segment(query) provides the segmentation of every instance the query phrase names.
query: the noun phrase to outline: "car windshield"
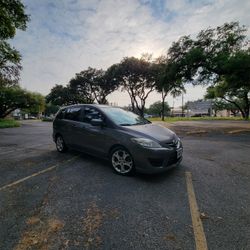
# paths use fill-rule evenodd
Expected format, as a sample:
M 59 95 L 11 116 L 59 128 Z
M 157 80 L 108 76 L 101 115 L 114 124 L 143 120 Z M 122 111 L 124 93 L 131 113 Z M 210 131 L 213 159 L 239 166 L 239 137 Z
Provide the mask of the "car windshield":
M 150 123 L 149 121 L 129 111 L 124 110 L 120 108 L 113 108 L 108 107 L 106 108 L 102 108 L 103 112 L 114 122 L 118 125 L 124 126 L 141 125 Z

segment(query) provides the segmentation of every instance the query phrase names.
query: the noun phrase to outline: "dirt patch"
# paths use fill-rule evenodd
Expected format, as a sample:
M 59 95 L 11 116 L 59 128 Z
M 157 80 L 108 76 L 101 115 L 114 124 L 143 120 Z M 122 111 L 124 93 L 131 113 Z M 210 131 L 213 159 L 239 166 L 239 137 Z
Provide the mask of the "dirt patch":
M 168 235 L 164 236 L 164 240 L 169 241 L 176 241 L 176 236 L 174 234 L 170 233 L 171 234 L 166 234 Z
M 28 225 L 33 225 L 37 224 L 41 222 L 40 218 L 33 216 L 27 220 L 26 223 Z
M 84 249 L 97 249 L 101 248 L 102 240 L 100 234 L 100 230 L 105 221 L 109 219 L 119 219 L 120 213 L 118 209 L 117 208 L 101 209 L 99 208 L 95 202 L 92 202 L 89 206 L 86 211 L 86 214 L 82 220 L 84 239 L 83 246 L 84 244 Z
M 83 219 L 83 231 L 85 238 L 84 243 L 84 247 L 87 249 L 94 247 L 94 248 L 98 248 L 100 245 L 102 241 L 100 236 L 98 235 L 98 231 L 101 226 L 103 222 L 103 219 L 105 215 L 97 206 L 96 203 L 92 203 L 89 207 L 86 212 L 86 216 Z
M 49 247 L 50 242 L 55 235 L 63 228 L 64 224 L 63 222 L 55 218 L 46 220 L 41 220 L 40 218 L 36 217 L 30 217 L 26 222 L 27 226 L 28 224 L 28 229 L 23 233 L 21 238 L 19 242 L 15 248 L 13 249 L 18 250 L 36 249 L 47 250 Z
M 249 133 L 250 131 L 250 124 L 249 122 L 241 121 L 180 121 L 172 123 L 164 122 L 156 121 L 158 122 L 154 122 L 154 123 L 172 130 L 180 136 L 202 136 L 208 134 L 232 134 Z

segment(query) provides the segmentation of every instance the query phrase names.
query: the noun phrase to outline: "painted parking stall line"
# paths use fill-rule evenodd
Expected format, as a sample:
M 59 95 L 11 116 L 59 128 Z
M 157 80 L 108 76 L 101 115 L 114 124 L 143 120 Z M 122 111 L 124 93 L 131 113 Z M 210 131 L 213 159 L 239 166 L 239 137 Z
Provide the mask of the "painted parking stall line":
M 208 250 L 207 243 L 204 231 L 202 222 L 200 217 L 200 213 L 198 207 L 196 199 L 193 185 L 192 180 L 192 176 L 191 172 L 185 172 L 186 178 L 187 189 L 189 202 L 190 210 L 192 221 L 193 228 L 195 239 L 196 246 L 196 250 Z
M 70 162 L 74 160 L 80 156 L 78 155 L 76 156 L 75 156 L 69 159 L 62 163 L 58 163 L 52 166 L 45 169 L 32 174 L 28 176 L 13 182 L 4 186 L 0 187 L 0 191 L 4 190 L 8 188 L 12 187 L 25 181 L 32 178 L 45 173 L 53 170 L 57 168 L 58 167 L 65 165 L 65 164 Z

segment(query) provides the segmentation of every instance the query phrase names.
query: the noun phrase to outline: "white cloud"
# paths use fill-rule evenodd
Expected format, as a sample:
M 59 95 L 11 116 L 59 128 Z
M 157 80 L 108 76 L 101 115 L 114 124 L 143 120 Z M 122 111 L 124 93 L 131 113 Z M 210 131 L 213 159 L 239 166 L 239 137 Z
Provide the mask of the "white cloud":
M 162 5 L 163 1 L 115 0 L 84 0 L 60 1 L 62 0 L 50 1 L 26 0 L 27 11 L 31 14 L 31 21 L 26 32 L 18 32 L 13 44 L 23 54 L 23 70 L 21 76 L 21 84 L 28 89 L 46 94 L 56 84 L 66 84 L 75 73 L 88 67 L 106 68 L 114 63 L 119 62 L 124 56 L 139 56 L 144 52 L 152 53 L 157 56 L 166 52 L 171 43 L 183 35 L 195 34 L 200 30 L 209 26 L 213 27 L 228 22 L 238 20 L 242 24 L 250 25 L 249 13 L 250 7 L 250 1 L 244 0 L 240 2 L 233 0 L 186 1 L 188 0 L 167 1 Z M 113 102 L 117 102 L 120 106 L 130 103 L 127 94 L 115 93 L 108 98 Z M 202 98 L 204 91 L 200 88 L 189 87 L 185 99 L 193 99 Z M 152 94 L 149 99 L 148 104 L 160 98 L 157 94 Z M 181 103 L 178 99 L 177 105 Z

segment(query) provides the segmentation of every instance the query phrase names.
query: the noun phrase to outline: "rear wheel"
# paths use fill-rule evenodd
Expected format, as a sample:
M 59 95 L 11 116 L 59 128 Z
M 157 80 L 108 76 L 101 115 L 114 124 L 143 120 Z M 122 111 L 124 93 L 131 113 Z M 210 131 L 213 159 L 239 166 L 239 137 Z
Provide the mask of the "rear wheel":
M 125 148 L 121 147 L 118 147 L 113 150 L 112 150 L 110 159 L 113 170 L 117 173 L 121 175 L 131 175 L 135 172 L 135 168 L 133 159 L 131 155 Z
M 62 153 L 67 151 L 67 148 L 62 136 L 60 135 L 59 134 L 56 138 L 56 147 L 58 152 Z

